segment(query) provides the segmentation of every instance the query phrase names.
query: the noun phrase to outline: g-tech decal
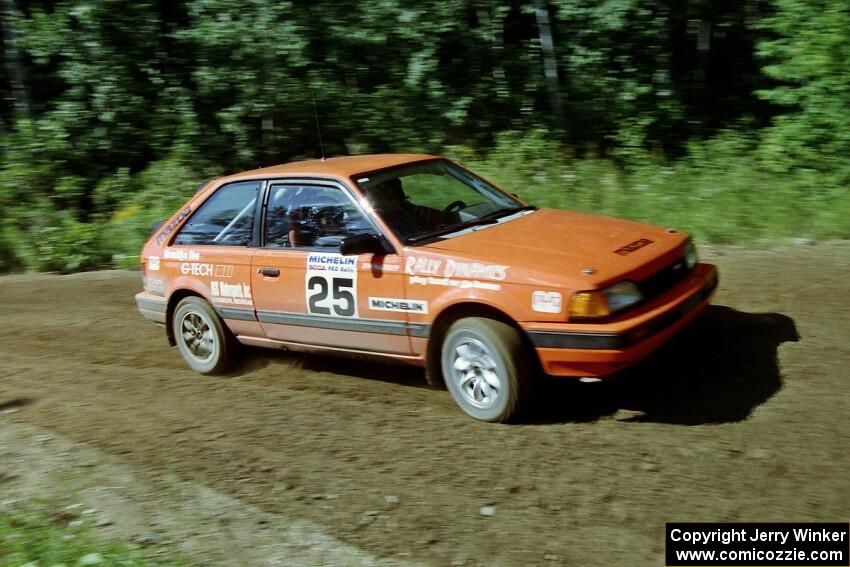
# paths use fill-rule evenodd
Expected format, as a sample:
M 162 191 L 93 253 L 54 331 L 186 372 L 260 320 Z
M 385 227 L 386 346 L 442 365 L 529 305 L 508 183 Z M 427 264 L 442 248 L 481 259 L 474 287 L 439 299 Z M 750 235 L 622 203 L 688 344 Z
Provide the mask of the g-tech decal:
M 405 312 L 423 314 L 428 314 L 428 302 L 421 300 L 400 299 L 392 298 L 368 297 L 369 310 L 380 311 Z
M 156 240 L 157 244 L 161 245 L 174 230 L 192 211 L 191 206 L 187 206 L 179 212 L 177 216 L 162 229 Z
M 653 243 L 654 241 L 649 239 L 640 239 L 624 246 L 614 251 L 614 253 L 623 256 L 627 255 L 641 248 Z
M 357 302 L 357 256 L 346 256 L 336 253 L 312 252 L 308 255 L 305 278 L 305 292 L 307 303 L 307 312 L 316 315 L 331 315 L 339 317 L 358 317 Z
M 253 303 L 250 286 L 246 283 L 236 283 L 234 284 L 212 280 L 210 284 L 211 295 L 214 303 L 221 304 L 248 305 L 253 305 Z
M 187 262 L 181 264 L 180 270 L 183 275 L 204 276 L 208 277 L 213 275 L 213 264 L 205 263 L 191 263 Z
M 147 269 L 151 271 L 160 271 L 160 256 L 148 256 Z
M 535 311 L 545 313 L 560 313 L 563 305 L 562 294 L 558 292 L 534 291 L 532 294 L 532 309 Z

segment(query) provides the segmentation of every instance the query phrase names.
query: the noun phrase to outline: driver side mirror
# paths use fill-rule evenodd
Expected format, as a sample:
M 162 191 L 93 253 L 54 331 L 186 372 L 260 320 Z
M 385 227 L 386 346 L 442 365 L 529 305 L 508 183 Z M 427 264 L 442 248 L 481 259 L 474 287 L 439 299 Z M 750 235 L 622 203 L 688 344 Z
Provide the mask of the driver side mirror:
M 367 253 L 378 255 L 385 255 L 387 252 L 383 244 L 379 238 L 373 234 L 358 234 L 343 239 L 340 245 L 340 253 L 347 256 L 352 255 L 357 255 Z

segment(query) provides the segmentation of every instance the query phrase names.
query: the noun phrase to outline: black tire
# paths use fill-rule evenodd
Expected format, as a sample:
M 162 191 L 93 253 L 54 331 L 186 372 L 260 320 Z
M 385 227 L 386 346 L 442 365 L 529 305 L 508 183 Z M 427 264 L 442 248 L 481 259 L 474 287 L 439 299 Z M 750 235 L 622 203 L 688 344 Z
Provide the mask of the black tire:
M 443 377 L 440 344 L 429 344 L 428 346 L 425 370 L 425 378 L 426 382 L 430 388 L 438 390 L 446 390 L 446 384 Z
M 205 375 L 216 375 L 225 373 L 230 367 L 235 356 L 236 344 L 235 339 L 208 302 L 199 297 L 189 296 L 180 301 L 174 311 L 172 319 L 172 327 L 176 344 L 184 360 L 195 371 Z
M 455 401 L 467 414 L 476 419 L 491 422 L 505 422 L 518 415 L 530 398 L 534 374 L 531 355 L 519 331 L 507 324 L 487 318 L 469 317 L 457 321 L 451 325 L 442 344 L 440 360 L 445 383 Z

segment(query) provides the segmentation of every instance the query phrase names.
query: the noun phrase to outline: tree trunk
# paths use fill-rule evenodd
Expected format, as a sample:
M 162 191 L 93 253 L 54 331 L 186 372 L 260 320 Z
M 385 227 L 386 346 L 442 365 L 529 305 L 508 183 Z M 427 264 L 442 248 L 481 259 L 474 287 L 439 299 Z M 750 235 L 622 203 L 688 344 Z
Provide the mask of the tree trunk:
M 4 46 L 4 60 L 10 80 L 16 113 L 26 117 L 30 116 L 30 103 L 24 79 L 24 71 L 16 45 L 16 33 L 14 21 L 15 0 L 0 0 L 0 20 L 2 27 Z
M 562 116 L 561 94 L 553 39 L 551 29 L 548 6 L 543 0 L 535 0 L 535 13 L 543 60 L 544 74 L 549 95 L 551 111 L 556 125 L 560 125 Z

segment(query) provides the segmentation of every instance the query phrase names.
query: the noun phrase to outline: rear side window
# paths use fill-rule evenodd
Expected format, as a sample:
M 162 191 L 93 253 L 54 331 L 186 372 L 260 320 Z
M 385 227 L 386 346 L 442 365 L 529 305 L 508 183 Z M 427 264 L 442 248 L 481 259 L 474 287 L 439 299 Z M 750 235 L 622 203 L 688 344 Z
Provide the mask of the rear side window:
M 179 231 L 174 242 L 179 245 L 201 245 L 246 246 L 250 244 L 253 234 L 255 209 L 260 187 L 260 181 L 251 181 L 230 184 L 222 187 L 203 203 L 197 211 Z

